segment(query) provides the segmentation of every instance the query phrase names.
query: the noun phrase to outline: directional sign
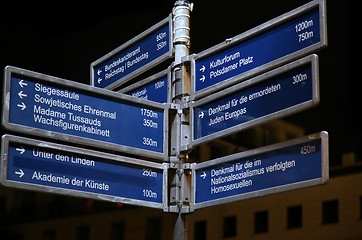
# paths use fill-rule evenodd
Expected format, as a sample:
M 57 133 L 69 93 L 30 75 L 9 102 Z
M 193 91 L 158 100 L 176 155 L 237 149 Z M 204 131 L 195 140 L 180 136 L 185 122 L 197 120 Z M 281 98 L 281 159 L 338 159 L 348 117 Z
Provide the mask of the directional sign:
M 150 68 L 171 57 L 172 55 L 172 33 L 171 29 L 172 25 L 172 17 L 170 16 L 124 44 L 114 50 L 91 64 L 91 85 L 102 88 L 113 89 L 134 77 L 146 71 Z
M 5 94 L 6 98 L 3 105 L 3 126 L 9 130 L 76 143 L 151 157 L 163 159 L 167 158 L 168 130 L 168 109 L 166 105 L 132 97 L 117 93 L 37 73 L 8 66 L 5 70 Z
M 270 120 L 286 116 L 299 111 L 312 107 L 319 103 L 318 64 L 317 55 L 312 55 L 271 71 L 204 98 L 190 104 L 193 130 L 192 142 L 190 148 L 194 145 L 197 145 L 218 138 L 225 136 Z
M 170 74 L 171 70 L 169 69 L 156 74 L 134 84 L 120 90 L 119 93 L 123 93 L 139 98 L 157 102 L 160 103 L 171 103 L 171 86 Z
M 167 198 L 167 177 L 165 165 L 103 153 L 85 149 L 78 148 L 25 138 L 8 135 L 2 136 L 2 154 L 1 183 L 7 186 L 84 197 L 123 203 L 132 204 L 157 208 L 164 208 L 163 204 Z
M 326 32 L 325 2 L 321 0 L 318 1 L 314 1 L 283 15 L 261 25 L 253 29 L 235 37 L 230 40 L 215 46 L 203 52 L 192 57 L 192 99 L 201 97 L 216 91 L 227 86 L 233 85 L 237 82 L 280 65 L 304 55 L 311 53 L 316 50 L 327 45 Z
M 193 185 L 194 192 L 192 202 L 192 207 L 196 209 L 260 196 L 312 186 L 325 183 L 328 179 L 328 135 L 325 131 L 320 133 L 282 143 L 276 144 L 210 161 L 193 165 Z

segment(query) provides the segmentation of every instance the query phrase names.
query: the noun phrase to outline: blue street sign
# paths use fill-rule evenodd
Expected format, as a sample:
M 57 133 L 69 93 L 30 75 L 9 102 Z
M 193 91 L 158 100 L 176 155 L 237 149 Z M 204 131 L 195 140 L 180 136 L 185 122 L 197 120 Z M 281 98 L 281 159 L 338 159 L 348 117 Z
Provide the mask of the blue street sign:
M 143 87 L 140 88 L 128 93 L 128 95 L 129 95 L 143 99 L 145 99 L 161 103 L 167 103 L 167 99 L 168 89 L 167 84 L 168 86 L 167 76 L 164 77 L 148 84 Z
M 312 52 L 327 45 L 326 34 L 325 5 L 324 1 L 315 1 L 305 5 L 231 39 L 231 41 L 220 44 L 194 56 L 195 61 L 193 64 L 193 85 L 192 98 L 197 98 L 208 94 L 224 87 L 235 84 L 234 77 L 237 77 L 238 81 L 285 63 L 289 61 Z
M 2 185 L 42 191 L 60 193 L 68 195 L 80 196 L 97 199 L 153 207 L 162 209 L 165 195 L 164 177 L 166 177 L 164 165 L 94 151 L 25 138 L 8 135 L 2 136 L 2 161 L 1 178 Z
M 41 136 L 108 149 L 164 159 L 167 155 L 167 128 L 168 110 L 165 105 L 131 97 L 121 94 L 57 78 L 12 67 L 6 67 L 5 94 L 8 98 L 4 103 L 3 125 L 10 130 Z
M 270 120 L 286 116 L 313 106 L 319 103 L 318 70 L 318 63 L 316 54 L 307 57 L 271 71 L 227 89 L 199 100 L 191 104 L 191 108 L 193 132 L 192 145 L 197 145 L 218 138 L 225 136 Z
M 215 205 L 261 196 L 269 194 L 292 190 L 325 183 L 328 179 L 328 135 L 325 131 L 320 133 L 282 143 L 276 144 L 210 161 L 198 164 L 194 164 L 193 168 L 194 184 L 195 182 L 193 203 L 195 209 Z
M 171 82 L 169 78 L 170 69 L 163 71 L 147 78 L 134 84 L 120 90 L 119 93 L 123 93 L 139 98 L 157 102 L 160 103 L 166 103 L 171 102 L 170 97 L 171 99 L 170 86 Z
M 172 56 L 172 31 L 170 31 L 172 24 L 171 14 L 170 16 L 147 30 L 91 64 L 91 85 L 102 88 L 113 89 L 134 77 L 146 71 L 150 68 L 158 64 Z

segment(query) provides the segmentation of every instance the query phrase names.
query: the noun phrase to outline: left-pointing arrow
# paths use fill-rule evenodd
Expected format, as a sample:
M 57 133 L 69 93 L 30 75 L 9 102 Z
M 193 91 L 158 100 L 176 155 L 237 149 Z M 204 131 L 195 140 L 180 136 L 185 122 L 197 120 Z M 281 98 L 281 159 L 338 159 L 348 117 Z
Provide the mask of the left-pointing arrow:
M 20 154 L 22 154 L 26 151 L 25 150 L 22 146 L 20 148 L 16 148 L 16 150 L 20 152 Z
M 20 170 L 15 172 L 15 174 L 19 175 L 20 178 L 23 177 L 24 173 L 22 169 L 20 169 Z
M 22 87 L 29 85 L 27 83 L 22 80 L 21 80 L 18 82 L 21 88 L 24 88 Z
M 20 91 L 18 94 L 18 96 L 22 99 L 24 98 L 22 97 L 27 97 L 27 94 L 24 94 L 23 91 Z

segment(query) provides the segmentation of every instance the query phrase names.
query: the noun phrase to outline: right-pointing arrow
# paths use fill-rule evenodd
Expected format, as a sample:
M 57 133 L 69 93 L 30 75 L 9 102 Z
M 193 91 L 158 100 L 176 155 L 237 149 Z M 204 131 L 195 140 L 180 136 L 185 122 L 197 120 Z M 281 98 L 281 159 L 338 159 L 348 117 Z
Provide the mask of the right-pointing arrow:
M 204 72 L 206 68 L 205 68 L 204 64 L 201 69 L 200 67 L 200 71 L 203 72 Z
M 202 172 L 204 173 L 200 176 L 204 179 L 205 179 L 207 175 L 206 172 Z
M 21 108 L 22 111 L 26 109 L 26 106 L 23 101 L 21 104 L 17 104 L 17 106 Z
M 15 174 L 19 175 L 20 178 L 24 176 L 24 173 L 22 169 L 20 169 L 20 170 L 15 172 Z
M 21 156 L 25 151 L 25 149 L 21 146 L 20 148 L 16 148 L 16 150 L 20 152 Z
M 204 112 L 202 110 L 199 115 L 199 119 L 200 117 L 202 119 L 204 116 Z
M 202 77 L 200 79 L 201 82 L 204 82 L 206 78 L 203 74 Z

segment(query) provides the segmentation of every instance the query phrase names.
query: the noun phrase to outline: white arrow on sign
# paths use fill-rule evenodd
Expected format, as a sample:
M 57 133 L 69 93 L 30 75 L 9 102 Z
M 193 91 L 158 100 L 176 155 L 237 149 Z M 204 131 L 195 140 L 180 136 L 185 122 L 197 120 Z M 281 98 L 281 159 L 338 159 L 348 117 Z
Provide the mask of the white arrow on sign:
M 20 178 L 24 176 L 24 173 L 22 169 L 19 170 L 21 171 L 16 171 L 15 174 L 19 175 Z
M 203 118 L 204 116 L 204 112 L 202 110 L 199 115 L 199 118 Z
M 24 98 L 22 97 L 27 97 L 27 94 L 24 94 L 23 91 L 20 91 L 18 94 L 18 96 L 22 99 Z
M 204 72 L 206 68 L 205 68 L 204 64 L 201 69 L 200 67 L 200 71 L 203 72 Z
M 98 81 L 99 85 L 102 80 L 101 78 L 98 78 Z
M 202 77 L 200 79 L 201 82 L 204 82 L 205 80 L 205 76 L 203 74 Z
M 24 88 L 22 87 L 29 85 L 27 83 L 22 80 L 21 80 L 18 82 L 21 88 Z
M 204 179 L 205 179 L 207 175 L 206 172 L 203 172 L 202 176 L 201 174 L 200 176 Z
M 21 145 L 21 148 L 16 148 L 16 150 L 20 152 L 21 156 L 25 151 L 25 150 Z
M 99 75 L 103 72 L 101 71 L 103 70 L 99 69 L 98 68 L 97 75 Z
M 22 102 L 21 104 L 17 104 L 18 107 L 20 107 L 22 111 L 26 109 L 26 105 Z

